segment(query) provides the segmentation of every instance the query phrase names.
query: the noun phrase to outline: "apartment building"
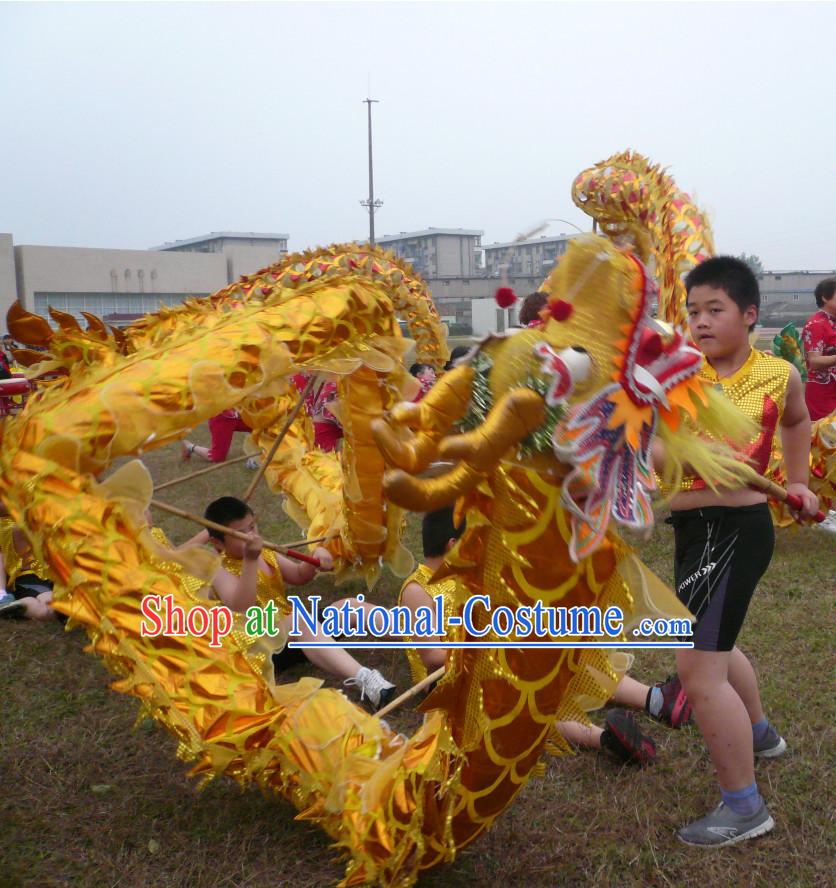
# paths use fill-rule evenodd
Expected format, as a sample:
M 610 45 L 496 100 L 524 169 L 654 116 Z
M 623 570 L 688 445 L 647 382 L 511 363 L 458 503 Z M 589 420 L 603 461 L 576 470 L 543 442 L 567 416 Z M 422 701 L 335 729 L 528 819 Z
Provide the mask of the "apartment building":
M 376 239 L 378 245 L 392 251 L 400 258 L 409 262 L 417 273 L 426 279 L 451 278 L 472 278 L 483 272 L 477 263 L 477 251 L 483 234 L 481 230 L 437 228 L 429 228 L 423 230 L 383 236 Z
M 545 278 L 565 253 L 571 238 L 578 235 L 561 234 L 556 236 L 544 236 L 516 242 L 490 244 L 484 246 L 485 275 L 496 278 L 502 277 L 503 269 L 508 276 L 533 276 Z

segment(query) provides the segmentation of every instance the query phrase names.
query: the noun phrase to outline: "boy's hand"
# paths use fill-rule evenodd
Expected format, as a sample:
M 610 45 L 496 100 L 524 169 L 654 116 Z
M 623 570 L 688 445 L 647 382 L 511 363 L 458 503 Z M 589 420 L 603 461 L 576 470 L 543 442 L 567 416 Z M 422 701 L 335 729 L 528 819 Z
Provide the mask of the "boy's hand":
M 819 508 L 819 501 L 817 496 L 805 485 L 801 483 L 792 483 L 787 486 L 787 492 L 799 498 L 802 503 L 802 508 L 797 512 L 791 509 L 793 514 L 797 520 L 810 519 L 815 517 Z
M 314 551 L 313 555 L 319 560 L 320 565 L 319 570 L 324 571 L 328 571 L 332 570 L 334 565 L 333 561 L 333 557 L 329 550 L 323 547 L 317 547 Z
M 258 533 L 250 533 L 244 549 L 244 559 L 247 561 L 257 561 L 263 549 L 263 541 Z

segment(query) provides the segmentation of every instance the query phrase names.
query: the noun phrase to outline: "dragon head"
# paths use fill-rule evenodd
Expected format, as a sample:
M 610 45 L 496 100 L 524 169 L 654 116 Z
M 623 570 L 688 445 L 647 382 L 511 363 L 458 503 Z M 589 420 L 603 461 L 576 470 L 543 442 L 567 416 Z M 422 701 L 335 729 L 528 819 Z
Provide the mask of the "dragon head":
M 702 385 L 696 377 L 702 358 L 679 331 L 653 320 L 650 310 L 656 286 L 637 257 L 604 238 L 591 235 L 573 240 L 565 256 L 542 288 L 548 295 L 543 327 L 521 331 L 493 351 L 490 384 L 494 398 L 513 387 L 539 380 L 548 404 L 563 403 L 563 415 L 553 428 L 552 445 L 557 458 L 573 467 L 563 487 L 563 501 L 574 517 L 573 557 L 581 558 L 593 551 L 603 537 L 611 514 L 621 523 L 641 528 L 653 523 L 648 493 L 655 487 L 649 448 L 660 421 L 676 429 L 683 411 L 693 416 L 697 406 L 691 395 L 702 401 Z

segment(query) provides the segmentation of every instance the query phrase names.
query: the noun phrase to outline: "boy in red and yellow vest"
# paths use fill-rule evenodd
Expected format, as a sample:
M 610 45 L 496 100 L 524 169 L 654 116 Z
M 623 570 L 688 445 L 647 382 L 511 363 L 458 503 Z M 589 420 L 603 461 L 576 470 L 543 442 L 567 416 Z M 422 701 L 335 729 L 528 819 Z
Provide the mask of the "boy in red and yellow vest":
M 677 650 L 677 668 L 718 775 L 723 800 L 713 813 L 679 830 L 678 836 L 689 845 L 719 846 L 762 835 L 775 826 L 755 784 L 753 756 L 775 757 L 785 750 L 786 744 L 764 715 L 754 669 L 735 643 L 756 585 L 770 562 L 775 538 L 765 493 L 757 489 L 711 490 L 698 478 L 687 478 L 671 502 L 671 522 L 675 531 L 675 581 L 678 598 L 695 614 L 693 648 Z M 686 278 L 687 306 L 691 335 L 705 357 L 701 373 L 754 421 L 758 429 L 742 455 L 760 474 L 766 471 L 775 433 L 780 429 L 788 490 L 802 500 L 801 517 L 812 517 L 818 508 L 817 497 L 807 488 L 811 426 L 798 371 L 785 361 L 752 349 L 748 337 L 758 317 L 760 299 L 757 281 L 746 263 L 732 257 L 715 257 L 694 268 Z M 654 460 L 664 460 L 663 447 L 654 447 Z

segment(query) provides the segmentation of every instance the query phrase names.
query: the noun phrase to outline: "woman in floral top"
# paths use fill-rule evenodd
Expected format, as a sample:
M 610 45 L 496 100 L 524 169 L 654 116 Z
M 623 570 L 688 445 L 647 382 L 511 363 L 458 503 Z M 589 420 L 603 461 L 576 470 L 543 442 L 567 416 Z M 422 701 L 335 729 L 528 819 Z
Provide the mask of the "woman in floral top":
M 305 409 L 313 424 L 316 448 L 327 452 L 339 450 L 343 436 L 342 425 L 331 408 L 337 409 L 337 385 L 335 379 L 326 377 L 324 381 L 317 381 L 305 399 Z M 306 373 L 298 373 L 292 379 L 299 392 L 304 391 L 310 376 Z
M 819 310 L 809 318 L 801 335 L 806 354 L 808 370 L 808 380 L 805 392 L 805 398 L 811 419 L 815 421 L 836 412 L 836 278 L 829 278 L 820 282 L 815 289 L 815 299 Z

